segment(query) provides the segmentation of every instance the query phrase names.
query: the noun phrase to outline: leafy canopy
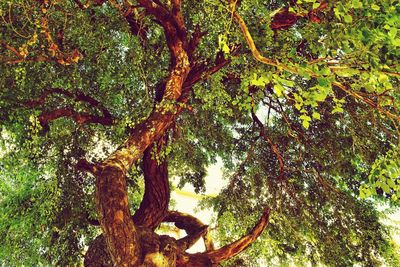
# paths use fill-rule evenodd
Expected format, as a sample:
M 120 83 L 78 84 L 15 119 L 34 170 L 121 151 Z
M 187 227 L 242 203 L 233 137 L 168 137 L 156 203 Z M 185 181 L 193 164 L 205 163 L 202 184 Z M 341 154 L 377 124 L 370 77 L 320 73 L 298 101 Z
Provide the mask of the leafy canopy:
M 381 224 L 382 213 L 376 208 L 385 205 L 397 207 L 400 194 L 399 128 L 400 124 L 399 58 L 400 54 L 400 3 L 393 0 L 299 1 L 229 1 L 206 0 L 202 1 L 183 1 L 182 9 L 188 34 L 194 36 L 200 28 L 204 34 L 191 61 L 191 68 L 200 70 L 229 58 L 229 63 L 215 73 L 201 73 L 201 81 L 193 85 L 190 96 L 182 112 L 168 131 L 169 143 L 159 157 L 169 160 L 169 175 L 179 177 L 182 185 L 191 182 L 199 193 L 204 189 L 205 169 L 219 158 L 223 160 L 228 185 L 219 196 L 203 202 L 204 207 L 212 207 L 218 214 L 214 238 L 222 245 L 248 232 L 257 220 L 260 211 L 267 205 L 273 209 L 269 227 L 252 247 L 233 261 L 239 265 L 250 265 L 259 257 L 259 264 L 323 264 L 329 266 L 349 266 L 357 263 L 366 266 L 376 266 L 383 262 L 392 266 L 400 265 L 397 246 L 392 240 L 389 229 Z M 7 265 L 69 265 L 81 261 L 84 248 L 100 231 L 88 222 L 96 217 L 94 178 L 75 168 L 81 158 L 94 162 L 103 159 L 124 141 L 131 129 L 146 119 L 153 109 L 157 86 L 167 77 L 170 65 L 167 41 L 159 24 L 134 1 L 39 1 L 14 0 L 0 2 L 0 120 L 0 263 Z M 127 176 L 132 211 L 138 207 L 143 189 L 142 172 L 139 161 Z M 129 3 L 135 23 L 129 21 L 121 7 Z M 164 103 L 164 111 L 175 109 L 176 102 Z M 168 6 L 170 1 L 159 1 Z

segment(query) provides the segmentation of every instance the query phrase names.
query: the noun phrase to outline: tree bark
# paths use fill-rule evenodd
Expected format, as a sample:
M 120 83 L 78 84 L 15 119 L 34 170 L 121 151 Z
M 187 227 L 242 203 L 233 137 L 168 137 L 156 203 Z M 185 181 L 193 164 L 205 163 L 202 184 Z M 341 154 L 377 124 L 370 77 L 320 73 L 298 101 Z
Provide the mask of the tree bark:
M 148 119 L 133 129 L 127 141 L 105 160 L 100 165 L 100 169 L 96 176 L 96 202 L 100 224 L 106 240 L 107 246 L 112 258 L 114 265 L 121 266 L 138 266 L 141 261 L 141 249 L 137 231 L 129 210 L 125 175 L 132 165 L 143 153 L 147 147 L 162 136 L 175 118 L 177 114 L 182 108 L 174 102 L 181 96 L 183 84 L 190 70 L 190 66 L 188 56 L 186 51 L 187 41 L 181 39 L 182 35 L 180 32 L 183 26 L 177 27 L 173 22 L 167 11 L 157 4 L 152 1 L 139 1 L 146 10 L 157 18 L 161 19 L 171 56 L 171 69 L 170 74 L 166 82 L 164 97 L 156 109 L 151 114 Z M 172 103 L 173 110 L 165 108 Z
M 144 151 L 143 162 L 143 167 L 145 186 L 145 192 L 139 208 L 133 216 L 134 224 L 146 227 L 153 230 L 163 221 L 167 211 L 170 198 L 170 191 L 168 177 L 168 166 L 166 158 L 159 158 L 160 153 L 165 147 L 167 141 L 167 137 L 165 134 L 157 143 L 150 146 Z

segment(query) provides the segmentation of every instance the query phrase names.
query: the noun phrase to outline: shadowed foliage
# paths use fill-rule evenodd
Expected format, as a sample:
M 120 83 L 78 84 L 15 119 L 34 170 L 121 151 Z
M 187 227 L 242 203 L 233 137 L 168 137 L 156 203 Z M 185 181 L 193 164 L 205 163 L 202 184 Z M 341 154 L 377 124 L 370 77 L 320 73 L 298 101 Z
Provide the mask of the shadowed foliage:
M 65 0 L 10 0 L 0 2 L 0 265 L 9 266 L 215 266 L 354 266 L 400 266 L 399 249 L 392 236 L 395 229 L 388 226 L 389 214 L 397 210 L 400 193 L 399 105 L 400 4 L 393 0 L 354 0 L 348 1 L 300 0 L 283 1 L 219 0 L 192 1 L 170 0 Z M 178 188 L 190 183 L 197 194 L 204 193 L 207 168 L 218 161 L 222 162 L 226 185 L 217 197 L 205 197 L 200 206 L 215 212 L 211 228 L 193 215 L 176 211 L 170 202 L 173 177 L 178 180 Z M 164 225 L 186 231 L 185 237 L 177 238 L 161 233 Z M 192 253 L 187 251 L 201 238 L 204 242 L 204 252 Z

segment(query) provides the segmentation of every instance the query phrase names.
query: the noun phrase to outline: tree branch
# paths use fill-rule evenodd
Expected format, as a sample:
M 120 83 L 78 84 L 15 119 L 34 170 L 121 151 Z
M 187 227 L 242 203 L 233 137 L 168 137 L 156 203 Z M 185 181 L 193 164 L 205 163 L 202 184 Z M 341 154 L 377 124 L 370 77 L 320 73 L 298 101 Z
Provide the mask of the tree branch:
M 164 149 L 167 143 L 167 135 L 164 135 L 157 143 L 150 146 L 144 151 L 143 160 L 143 167 L 145 186 L 145 190 L 143 198 L 139 208 L 134 214 L 133 219 L 136 225 L 146 227 L 153 230 L 160 224 L 166 215 L 170 198 L 170 191 L 168 177 L 168 165 L 166 159 L 159 159 L 160 152 Z
M 180 229 L 185 230 L 189 239 L 195 239 L 198 233 L 202 232 L 202 236 L 205 244 L 206 251 L 214 250 L 214 245 L 208 230 L 202 230 L 204 229 L 208 229 L 208 226 L 201 222 L 200 220 L 193 216 L 188 214 L 176 211 L 169 211 L 165 217 L 163 221 L 166 222 L 174 222 L 175 226 Z
M 251 35 L 244 21 L 237 11 L 235 11 L 234 16 L 237 21 L 238 22 L 245 39 L 255 59 L 260 62 L 267 65 L 276 67 L 294 74 L 301 75 L 305 73 L 309 75 L 314 78 L 319 78 L 317 77 L 321 76 L 309 69 L 301 69 L 295 66 L 289 66 L 282 63 L 277 60 L 275 60 L 262 56 L 257 48 Z M 374 102 L 370 99 L 363 96 L 357 92 L 353 91 L 343 84 L 339 82 L 335 81 L 331 85 L 335 86 L 355 98 L 360 100 L 375 109 L 379 112 L 384 114 L 388 117 L 397 121 L 400 122 L 400 116 L 392 113 L 389 111 L 380 107 Z M 329 70 L 334 74 L 338 66 L 329 67 L 328 65 Z M 395 76 L 392 71 L 392 76 Z
M 218 263 L 225 260 L 229 259 L 235 256 L 244 250 L 254 242 L 261 234 L 266 227 L 268 223 L 270 213 L 270 209 L 266 208 L 263 212 L 261 217 L 256 225 L 250 232 L 250 233 L 244 236 L 238 240 L 217 250 L 206 252 L 201 254 L 207 257 L 214 263 Z
M 272 22 L 271 20 L 270 28 L 274 30 L 280 30 L 287 29 L 294 25 L 298 20 L 302 18 L 306 18 L 310 20 L 311 22 L 320 23 L 321 19 L 317 16 L 317 13 L 328 7 L 328 3 L 324 2 L 323 1 L 318 8 L 313 9 L 306 13 L 302 14 L 298 14 L 296 13 L 290 12 L 288 7 L 283 8 L 272 17 Z
M 185 237 L 178 240 L 177 239 L 177 244 L 179 248 L 183 251 L 185 251 L 190 248 L 198 241 L 200 237 L 204 236 L 208 231 L 208 226 L 205 225 L 195 233 L 185 236 Z
M 49 122 L 62 117 L 68 117 L 74 120 L 77 124 L 82 125 L 89 123 L 95 123 L 103 125 L 110 125 L 114 124 L 112 118 L 108 117 L 103 117 L 94 115 L 84 112 L 78 112 L 71 108 L 67 107 L 65 108 L 61 108 L 53 110 L 49 112 L 45 112 L 39 115 L 38 118 L 42 126 L 45 127 Z
M 259 119 L 256 115 L 254 111 L 254 106 L 251 111 L 251 115 L 253 120 L 258 126 L 260 129 L 260 135 L 263 139 L 269 143 L 273 152 L 276 156 L 279 163 L 280 168 L 280 172 L 279 179 L 282 180 L 284 176 L 284 163 L 282 154 L 280 153 L 278 148 L 266 134 L 265 131 L 265 127 L 264 125 Z
M 68 107 L 64 108 L 61 108 L 40 114 L 38 118 L 42 126 L 46 127 L 49 122 L 53 120 L 57 119 L 61 117 L 68 117 L 72 119 L 77 123 L 81 125 L 88 123 L 96 123 L 104 125 L 113 125 L 113 118 L 109 111 L 104 107 L 102 106 L 100 102 L 93 98 L 77 90 L 73 93 L 64 89 L 60 88 L 51 88 L 43 91 L 43 92 L 38 98 L 24 102 L 23 105 L 30 108 L 33 108 L 37 106 L 43 105 L 48 97 L 53 94 L 60 94 L 73 99 L 77 101 L 84 102 L 88 103 L 91 107 L 99 108 L 103 114 L 103 116 L 99 116 L 90 114 L 85 112 L 78 112 L 73 109 Z
M 187 253 L 177 258 L 177 267 L 189 266 L 193 267 L 212 266 L 216 266 L 216 264 L 229 259 L 235 256 L 244 250 L 252 244 L 261 234 L 266 227 L 269 219 L 270 209 L 266 208 L 258 222 L 253 229 L 249 233 L 238 240 L 219 249 L 206 252 L 193 254 Z

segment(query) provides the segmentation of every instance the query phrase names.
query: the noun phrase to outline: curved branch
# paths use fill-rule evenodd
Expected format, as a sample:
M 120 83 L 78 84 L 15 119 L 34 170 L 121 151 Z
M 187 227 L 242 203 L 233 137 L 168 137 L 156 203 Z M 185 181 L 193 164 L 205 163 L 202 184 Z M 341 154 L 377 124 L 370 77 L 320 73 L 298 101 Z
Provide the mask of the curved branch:
M 282 63 L 277 60 L 275 60 L 265 57 L 261 54 L 257 48 L 251 35 L 244 21 L 237 11 L 234 11 L 234 16 L 237 21 L 238 22 L 245 39 L 255 59 L 260 62 L 267 65 L 276 67 L 280 69 L 285 70 L 293 74 L 302 75 L 301 73 L 307 73 L 310 77 L 317 78 L 321 76 L 309 69 L 301 69 L 295 66 L 289 66 Z M 397 121 L 400 122 L 400 116 L 392 113 L 389 111 L 379 106 L 369 98 L 363 96 L 357 92 L 353 91 L 347 86 L 339 82 L 334 81 L 332 84 L 346 93 L 363 102 L 375 109 L 380 113 L 382 113 L 388 117 Z M 332 67 L 327 66 L 333 75 L 337 66 Z M 396 73 L 390 72 L 392 76 L 396 76 Z
M 102 111 L 105 116 L 112 116 L 106 108 L 102 106 L 100 102 L 90 96 L 85 94 L 79 90 L 75 90 L 75 94 L 69 91 L 62 88 L 48 88 L 43 91 L 43 92 L 38 98 L 24 102 L 23 105 L 24 105 L 31 108 L 36 106 L 43 105 L 45 102 L 47 97 L 52 94 L 59 94 L 64 95 L 70 98 L 74 98 L 77 101 L 85 102 L 89 104 L 93 107 L 97 107 Z
M 186 231 L 188 239 L 192 236 L 193 240 L 201 231 L 205 246 L 206 251 L 214 250 L 214 245 L 208 230 L 208 226 L 195 217 L 189 214 L 176 211 L 169 211 L 163 221 L 166 222 L 173 222 L 177 228 L 181 229 Z
M 166 134 L 157 143 L 150 146 L 144 151 L 143 162 L 143 167 L 145 186 L 145 192 L 139 208 L 132 217 L 136 225 L 144 226 L 153 230 L 160 224 L 166 215 L 170 198 L 170 191 L 168 177 L 168 165 L 165 159 L 160 162 L 156 158 L 165 147 L 167 140 Z
M 270 209 L 266 208 L 263 213 L 256 226 L 252 229 L 250 233 L 244 236 L 238 240 L 234 242 L 219 249 L 209 252 L 201 253 L 201 255 L 205 256 L 210 259 L 214 263 L 218 263 L 226 260 L 231 258 L 235 256 L 244 250 L 254 242 L 261 234 L 266 227 L 268 223 L 270 213 Z
M 78 112 L 71 108 L 66 107 L 68 108 L 62 108 L 43 113 L 38 116 L 39 121 L 43 127 L 46 127 L 50 121 L 63 117 L 68 117 L 74 120 L 77 124 L 81 125 L 89 123 L 96 123 L 104 125 L 110 125 L 114 124 L 112 118 L 108 117 L 104 117 L 98 116 L 83 112 Z
M 180 105 L 176 104 L 172 110 L 167 108 L 171 103 L 175 103 L 181 95 L 183 84 L 190 70 L 190 66 L 188 56 L 184 48 L 187 41 L 180 39 L 176 32 L 176 28 L 172 25 L 170 19 L 164 22 L 163 26 L 171 56 L 171 67 L 170 74 L 166 82 L 164 95 L 161 101 L 146 120 L 135 127 L 126 141 L 119 148 L 100 164 L 101 168 L 96 178 L 96 204 L 102 230 L 104 234 L 108 249 L 111 255 L 114 265 L 119 266 L 138 266 L 141 262 L 141 249 L 137 228 L 132 219 L 128 204 L 128 197 L 126 181 L 126 174 L 133 164 L 142 154 L 148 146 L 161 137 L 175 119 L 178 114 L 183 109 Z M 138 0 L 139 4 L 156 17 L 160 15 L 159 11 L 161 12 L 161 16 L 165 15 L 165 10 L 152 1 Z
M 227 260 L 235 256 L 240 253 L 251 245 L 261 234 L 266 227 L 269 219 L 270 209 L 266 208 L 263 212 L 261 217 L 255 227 L 249 233 L 238 240 L 219 249 L 201 253 L 192 254 L 188 253 L 181 255 L 177 259 L 177 266 L 189 266 L 193 267 L 214 266 L 219 263 L 223 261 Z

